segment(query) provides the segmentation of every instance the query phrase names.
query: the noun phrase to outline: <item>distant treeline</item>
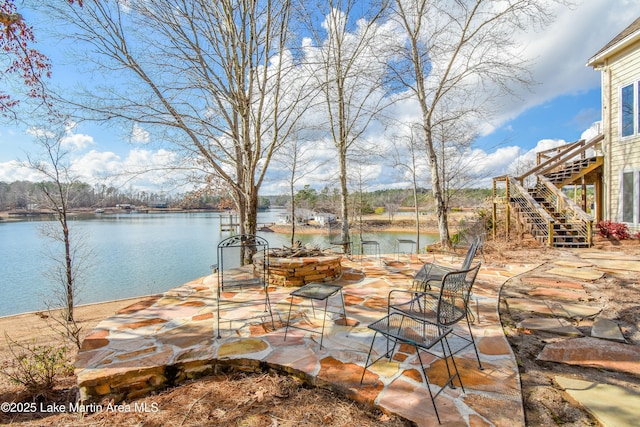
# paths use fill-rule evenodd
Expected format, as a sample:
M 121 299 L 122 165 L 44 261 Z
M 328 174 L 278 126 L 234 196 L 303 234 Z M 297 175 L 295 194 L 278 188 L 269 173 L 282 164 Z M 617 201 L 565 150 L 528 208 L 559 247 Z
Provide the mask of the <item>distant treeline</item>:
M 404 208 L 414 208 L 414 202 L 413 191 L 409 189 L 387 189 L 368 192 L 359 192 L 355 191 L 350 194 L 351 212 L 356 213 L 369 214 L 381 209 L 388 212 L 392 211 L 396 212 Z M 295 199 L 297 208 L 336 213 L 340 211 L 340 197 L 338 189 L 333 187 L 326 187 L 319 191 L 307 185 L 296 193 Z M 492 189 L 458 189 L 449 194 L 450 208 L 472 208 L 480 206 L 491 197 Z M 434 206 L 432 194 L 430 189 L 421 188 L 417 190 L 419 210 L 429 210 Z M 290 197 L 285 195 L 277 196 L 266 196 L 272 206 L 290 206 Z
M 189 194 L 171 194 L 141 191 L 132 189 L 126 189 L 98 184 L 93 186 L 87 183 L 75 182 L 69 188 L 69 195 L 68 199 L 70 208 L 100 208 L 126 204 L 137 206 L 148 206 L 190 208 L 216 208 L 220 201 L 221 197 L 199 197 Z M 46 182 L 16 181 L 11 183 L 0 182 L 0 210 L 37 210 L 50 208 L 43 196 L 43 186 L 54 186 L 53 182 Z
M 189 209 L 234 209 L 232 200 L 224 195 L 210 195 L 198 193 L 173 193 L 151 192 L 113 187 L 100 184 L 74 183 L 69 189 L 69 204 L 71 208 L 100 208 L 126 204 L 137 206 L 159 207 Z M 6 211 L 27 209 L 34 210 L 50 208 L 43 197 L 43 186 L 54 186 L 52 182 L 15 181 L 10 183 L 0 182 L 0 210 Z M 391 211 L 414 206 L 412 190 L 387 189 L 370 192 L 352 192 L 350 196 L 353 212 L 368 214 L 380 208 Z M 319 191 L 306 185 L 295 194 L 296 207 L 321 211 L 338 213 L 340 204 L 338 188 L 327 186 Z M 476 207 L 492 195 L 490 189 L 463 189 L 451 194 L 451 207 Z M 290 197 L 286 195 L 272 195 L 259 198 L 259 208 L 267 208 L 275 206 L 290 207 Z M 421 209 L 429 209 L 433 204 L 430 189 L 418 189 L 418 203 Z

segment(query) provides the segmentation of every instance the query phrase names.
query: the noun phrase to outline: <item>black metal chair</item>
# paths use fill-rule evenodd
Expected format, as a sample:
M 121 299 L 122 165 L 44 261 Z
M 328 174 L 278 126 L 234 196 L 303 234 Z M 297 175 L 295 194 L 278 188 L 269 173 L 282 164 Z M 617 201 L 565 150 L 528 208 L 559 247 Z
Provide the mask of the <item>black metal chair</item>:
M 421 372 L 429 393 L 439 424 L 440 419 L 434 399 L 442 392 L 447 385 L 454 389 L 453 380 L 457 377 L 463 392 L 464 388 L 447 339 L 453 329 L 409 316 L 398 312 L 394 312 L 371 324 L 367 327 L 375 331 L 374 337 L 365 364 L 361 380 L 362 385 L 366 369 L 384 357 L 391 359 L 399 342 L 408 344 L 414 347 L 421 367 Z M 433 392 L 420 354 L 420 350 L 426 351 L 436 357 L 442 358 L 445 362 L 448 376 L 447 380 L 437 392 Z M 387 352 L 369 363 L 377 334 L 383 335 L 389 341 L 394 341 L 391 351 L 387 345 Z M 434 348 L 439 343 L 442 354 L 437 353 Z
M 436 284 L 442 282 L 444 275 L 457 269 L 440 265 L 433 261 L 423 265 L 413 278 L 413 286 L 415 290 L 425 291 L 431 288 L 432 284 Z M 465 270 L 469 269 L 476 255 L 477 251 L 481 249 L 483 242 L 482 238 L 476 237 L 471 242 L 467 252 L 459 270 Z
M 263 314 L 255 313 L 249 316 L 224 319 L 231 321 L 242 321 L 266 317 L 270 317 L 272 329 L 275 329 L 268 288 L 268 258 L 269 248 L 268 243 L 265 239 L 255 235 L 240 234 L 229 237 L 219 242 L 217 249 L 218 263 L 211 266 L 217 274 L 216 315 L 217 338 L 221 337 L 220 322 L 222 318 L 221 310 L 259 305 L 265 306 Z M 260 267 L 256 268 L 253 264 L 255 257 L 260 257 Z M 242 267 L 247 259 L 252 261 L 249 267 Z
M 484 260 L 483 243 L 486 239 L 487 229 L 487 225 L 485 221 L 480 219 L 473 221 L 461 220 L 459 226 L 459 230 L 457 233 L 457 240 L 453 245 L 454 250 L 460 247 L 466 248 L 476 239 L 480 240 L 480 245 L 478 249 Z
M 451 271 L 445 274 L 438 285 L 439 291 L 395 290 L 390 291 L 388 297 L 388 313 L 398 312 L 415 318 L 429 321 L 447 327 L 452 327 L 464 319 L 467 324 L 468 336 L 462 335 L 457 329 L 453 329 L 451 334 L 461 339 L 466 344 L 456 349 L 455 354 L 473 345 L 480 370 L 483 369 L 470 325 L 469 303 L 471 294 L 481 263 L 477 263 L 474 267 L 464 270 Z
M 361 379 L 362 385 L 367 368 L 386 356 L 390 361 L 393 356 L 398 343 L 404 343 L 414 347 L 421 369 L 421 374 L 426 384 L 439 424 L 440 420 L 435 400 L 447 386 L 455 388 L 454 381 L 457 377 L 460 386 L 464 393 L 464 388 L 448 339 L 453 332 L 452 326 L 437 321 L 448 322 L 452 311 L 451 303 L 447 293 L 441 292 L 434 301 L 435 319 L 428 319 L 419 312 L 415 313 L 411 310 L 404 311 L 398 310 L 390 310 L 386 316 L 368 326 L 371 329 L 375 331 L 364 367 Z M 421 355 L 421 351 L 427 352 L 434 356 L 444 360 L 448 378 L 440 388 L 434 393 L 428 378 Z M 385 336 L 387 343 L 386 352 L 373 359 L 371 357 L 378 334 Z M 393 345 L 389 345 L 392 341 Z

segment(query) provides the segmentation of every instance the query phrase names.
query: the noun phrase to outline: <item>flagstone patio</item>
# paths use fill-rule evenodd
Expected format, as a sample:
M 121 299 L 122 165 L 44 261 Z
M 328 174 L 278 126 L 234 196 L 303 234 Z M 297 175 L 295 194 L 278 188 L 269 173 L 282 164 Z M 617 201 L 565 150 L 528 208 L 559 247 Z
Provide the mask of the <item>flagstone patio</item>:
M 376 406 L 425 426 L 437 424 L 432 404 L 417 366 L 417 358 L 413 351 L 403 347 L 392 361 L 384 359 L 368 369 L 361 386 L 363 367 L 373 336 L 367 325 L 386 314 L 387 294 L 391 288 L 410 288 L 412 276 L 423 261 L 415 257 L 405 262 L 381 262 L 374 260 L 343 260 L 344 272 L 339 282 L 343 287 L 347 316 L 346 323 L 338 314 L 329 314 L 322 351 L 319 344 L 322 310 L 317 310 L 315 319 L 308 303 L 294 304 L 295 319 L 316 332 L 289 329 L 286 341 L 284 335 L 291 288 L 271 286 L 270 293 L 276 327 L 273 331 L 267 315 L 262 322 L 247 324 L 237 321 L 222 323 L 219 340 L 215 330 L 216 276 L 206 276 L 129 307 L 100 323 L 86 339 L 76 361 L 76 373 L 83 403 L 107 399 L 128 400 L 200 375 L 232 369 L 255 371 L 273 369 L 295 375 L 315 385 L 336 390 L 355 400 Z M 511 264 L 502 266 L 483 265 L 474 288 L 474 310 L 479 321 L 472 325 L 479 349 L 484 370 L 479 370 L 472 347 L 455 356 L 465 390 L 447 388 L 436 400 L 443 424 L 512 426 L 525 424 L 517 366 L 500 324 L 497 311 L 498 293 L 502 284 L 509 278 L 535 268 L 538 264 Z M 443 361 L 432 356 L 427 360 L 429 380 L 437 386 L 446 381 Z M 339 299 L 332 298 L 329 310 L 338 312 L 341 308 Z M 461 261 L 438 255 L 438 262 L 456 264 Z M 384 341 L 378 338 L 374 352 L 384 352 Z M 240 318 L 238 310 L 257 309 L 246 307 L 227 314 Z

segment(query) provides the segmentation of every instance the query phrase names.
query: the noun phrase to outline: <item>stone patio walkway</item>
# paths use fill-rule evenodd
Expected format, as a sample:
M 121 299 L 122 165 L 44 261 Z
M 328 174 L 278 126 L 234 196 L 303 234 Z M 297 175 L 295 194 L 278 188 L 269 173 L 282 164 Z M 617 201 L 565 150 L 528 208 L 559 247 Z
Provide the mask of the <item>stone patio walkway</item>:
M 621 330 L 620 321 L 607 318 L 606 301 L 597 296 L 598 288 L 605 288 L 608 280 L 618 280 L 622 283 L 640 283 L 640 256 L 618 252 L 589 249 L 559 251 L 556 259 L 515 279 L 502 289 L 501 296 L 512 317 L 516 314 L 522 320 L 515 326 L 527 334 L 539 335 L 545 343 L 536 360 L 574 366 L 581 369 L 572 374 L 556 374 L 553 379 L 564 392 L 593 415 L 603 427 L 630 427 L 638 425 L 638 409 L 640 405 L 640 385 L 636 379 L 640 377 L 640 346 L 626 340 Z M 620 286 L 621 298 L 632 298 L 624 286 Z M 599 372 L 608 372 L 610 380 L 604 382 Z M 512 287 L 518 289 L 517 282 L 523 284 L 520 291 L 513 291 Z
M 291 288 L 270 287 L 276 330 L 266 318 L 250 325 L 235 321 L 222 323 L 219 340 L 215 330 L 216 276 L 206 276 L 129 307 L 100 323 L 86 339 L 76 361 L 76 373 L 83 403 L 96 402 L 106 398 L 118 401 L 140 397 L 154 390 L 200 375 L 230 369 L 253 371 L 275 369 L 293 374 L 313 384 L 339 391 L 355 400 L 376 405 L 385 411 L 405 417 L 420 426 L 438 425 L 428 392 L 420 374 L 416 353 L 403 347 L 392 361 L 382 360 L 368 369 L 362 386 L 360 380 L 373 334 L 366 326 L 386 314 L 389 289 L 409 289 L 411 278 L 423 261 L 415 257 L 407 261 L 381 263 L 375 260 L 343 261 L 345 270 L 341 280 L 346 304 L 347 322 L 336 314 L 329 315 L 322 350 L 319 345 L 322 310 L 316 309 L 315 319 L 307 302 L 294 304 L 295 318 L 317 332 L 289 329 L 286 342 L 284 336 Z M 477 426 L 481 425 L 512 426 L 524 425 L 524 413 L 517 365 L 501 327 L 497 310 L 499 289 L 506 280 L 535 268 L 540 264 L 513 264 L 506 265 L 483 265 L 474 288 L 474 311 L 478 320 L 472 326 L 484 369 L 479 371 L 472 346 L 455 356 L 465 390 L 447 388 L 436 400 L 442 423 L 447 425 Z M 439 385 L 446 379 L 443 361 L 434 357 L 422 357 L 428 366 L 426 373 L 432 384 Z M 262 310 L 255 307 L 237 308 L 223 317 L 241 318 L 244 310 Z M 438 263 L 457 265 L 461 262 L 448 256 L 437 256 Z M 332 298 L 329 310 L 338 312 L 342 308 L 339 298 Z M 384 340 L 378 337 L 374 351 L 384 353 Z

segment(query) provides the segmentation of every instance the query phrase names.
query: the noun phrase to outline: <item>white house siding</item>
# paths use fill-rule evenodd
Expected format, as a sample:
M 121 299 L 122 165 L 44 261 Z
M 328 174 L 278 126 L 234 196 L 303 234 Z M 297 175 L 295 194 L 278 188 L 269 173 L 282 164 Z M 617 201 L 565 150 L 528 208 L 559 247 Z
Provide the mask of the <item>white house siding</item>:
M 605 202 L 604 216 L 612 221 L 621 222 L 622 218 L 620 193 L 622 172 L 637 171 L 636 175 L 640 174 L 640 137 L 637 132 L 633 137 L 620 138 L 620 91 L 622 87 L 635 82 L 640 82 L 640 44 L 636 45 L 608 59 L 608 66 L 603 71 L 602 77 L 603 111 L 603 129 L 607 143 L 611 147 L 605 147 L 605 167 L 604 174 Z M 628 223 L 630 229 L 635 232 L 640 230 L 640 219 L 633 223 Z M 638 97 L 637 89 L 634 96 Z

